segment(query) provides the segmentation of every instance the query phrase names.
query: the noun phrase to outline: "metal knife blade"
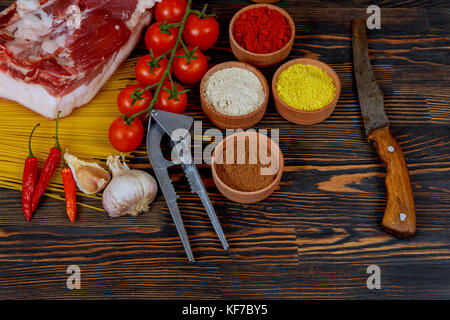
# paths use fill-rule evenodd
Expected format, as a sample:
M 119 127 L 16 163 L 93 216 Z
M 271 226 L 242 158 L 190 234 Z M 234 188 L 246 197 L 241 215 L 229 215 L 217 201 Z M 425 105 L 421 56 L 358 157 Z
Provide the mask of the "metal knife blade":
M 364 123 L 365 130 L 367 137 L 373 130 L 390 125 L 384 109 L 384 96 L 376 81 L 368 55 L 368 47 L 366 35 L 366 28 L 365 21 L 361 19 L 355 19 L 353 22 L 353 35 L 352 39 L 353 49 L 354 64 L 357 88 Z

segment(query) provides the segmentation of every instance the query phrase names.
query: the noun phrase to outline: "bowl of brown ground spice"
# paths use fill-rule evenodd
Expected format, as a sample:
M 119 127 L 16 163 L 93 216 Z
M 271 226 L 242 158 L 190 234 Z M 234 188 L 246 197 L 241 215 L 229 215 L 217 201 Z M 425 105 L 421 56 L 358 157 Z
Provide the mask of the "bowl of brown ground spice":
M 213 179 L 219 191 L 227 198 L 232 201 L 240 203 L 255 203 L 263 200 L 272 194 L 277 187 L 281 179 L 284 167 L 284 160 L 283 155 L 278 145 L 270 138 L 254 131 L 238 132 L 229 136 L 217 145 L 212 156 L 211 164 Z

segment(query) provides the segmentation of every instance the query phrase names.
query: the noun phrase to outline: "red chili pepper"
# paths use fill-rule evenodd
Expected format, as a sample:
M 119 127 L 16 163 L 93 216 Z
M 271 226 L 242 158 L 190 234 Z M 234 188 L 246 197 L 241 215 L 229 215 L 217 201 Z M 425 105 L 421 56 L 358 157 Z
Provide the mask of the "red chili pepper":
M 50 152 L 42 170 L 39 180 L 32 198 L 32 211 L 34 212 L 38 205 L 40 199 L 46 189 L 57 166 L 60 160 L 61 156 L 61 150 L 58 139 L 58 123 L 60 112 L 58 112 L 56 123 L 56 130 L 55 143 L 54 147 L 50 149 Z
M 40 124 L 38 123 L 33 129 L 29 137 L 29 144 L 28 142 L 29 149 L 29 153 L 24 165 L 23 177 L 22 186 L 22 205 L 23 213 L 28 222 L 30 222 L 32 217 L 32 213 L 33 213 L 31 204 L 32 198 L 36 185 L 38 173 L 37 171 L 38 165 L 37 158 L 33 155 L 31 145 L 31 141 L 33 134 L 36 129 Z
M 76 183 L 73 176 L 71 169 L 67 167 L 62 170 L 62 177 L 64 188 L 66 204 L 66 210 L 69 218 L 72 223 L 73 223 L 76 217 Z

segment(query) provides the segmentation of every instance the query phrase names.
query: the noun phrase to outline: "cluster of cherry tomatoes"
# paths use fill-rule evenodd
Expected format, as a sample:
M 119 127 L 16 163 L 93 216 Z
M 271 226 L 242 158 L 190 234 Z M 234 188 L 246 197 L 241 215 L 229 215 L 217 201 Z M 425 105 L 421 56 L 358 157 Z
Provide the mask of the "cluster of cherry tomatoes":
M 154 100 L 154 108 L 171 112 L 181 113 L 186 109 L 187 101 L 186 90 L 181 84 L 173 80 L 173 75 L 181 83 L 190 85 L 200 82 L 208 68 L 208 61 L 202 51 L 209 49 L 215 44 L 219 35 L 219 25 L 214 16 L 206 14 L 206 4 L 202 11 L 191 10 L 184 24 L 184 28 L 181 40 L 170 65 L 170 56 L 177 42 L 180 30 L 181 23 L 186 12 L 187 0 L 165 0 L 157 3 L 154 12 L 156 21 L 147 30 L 145 36 L 145 43 L 150 53 L 141 58 L 136 65 L 135 73 L 138 84 L 128 86 L 119 93 L 117 101 L 119 111 L 123 114 L 111 124 L 109 131 L 109 139 L 114 148 L 121 152 L 130 152 L 134 150 L 141 144 L 144 134 L 144 124 L 147 119 L 147 112 Z M 158 92 L 158 96 L 154 99 L 154 90 L 160 85 L 165 73 L 167 75 L 162 86 Z M 138 113 L 138 117 L 131 117 Z

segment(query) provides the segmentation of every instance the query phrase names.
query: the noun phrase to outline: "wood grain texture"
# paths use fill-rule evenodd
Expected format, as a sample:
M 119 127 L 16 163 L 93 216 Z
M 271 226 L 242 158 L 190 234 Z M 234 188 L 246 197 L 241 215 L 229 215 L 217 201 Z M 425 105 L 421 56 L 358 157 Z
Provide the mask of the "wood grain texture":
M 31 224 L 25 224 L 20 205 L 20 192 L 0 189 L 0 299 L 55 298 L 68 299 L 145 298 L 191 298 L 218 299 L 259 298 L 312 299 L 450 298 L 448 271 L 450 267 L 450 82 L 449 29 L 450 5 L 449 1 L 405 0 L 356 1 L 284 0 L 276 3 L 290 13 L 296 24 L 296 39 L 289 58 L 316 57 L 331 65 L 339 75 L 342 83 L 341 96 L 333 114 L 323 123 L 307 127 L 294 125 L 284 120 L 276 111 L 271 96 L 266 114 L 256 128 L 280 128 L 280 148 L 285 156 L 285 170 L 279 187 L 269 198 L 259 204 L 245 205 L 230 202 L 214 187 L 209 166 L 203 164 L 199 169 L 230 244 L 230 252 L 223 251 L 198 198 L 191 193 L 179 167 L 169 171 L 180 198 L 180 208 L 197 262 L 193 265 L 188 263 L 161 194 L 157 196 L 149 213 L 133 218 L 111 219 L 101 212 L 79 207 L 79 220 L 73 225 L 67 220 L 63 202 L 45 197 Z M 369 53 L 376 78 L 383 92 L 392 133 L 402 148 L 409 168 L 417 215 L 417 234 L 413 239 L 399 240 L 382 231 L 381 221 L 386 203 L 385 170 L 374 147 L 366 140 L 353 76 L 351 34 L 351 19 L 366 16 L 366 7 L 377 3 L 382 9 L 382 30 L 369 31 Z M 228 22 L 236 11 L 253 2 L 236 0 L 222 1 L 207 1 L 219 17 L 221 35 L 215 47 L 206 52 L 211 66 L 234 58 L 229 47 Z M 187 114 L 203 122 L 203 131 L 214 127 L 201 110 L 197 84 L 191 87 Z M 68 290 L 66 268 L 72 264 L 80 265 L 82 275 L 82 290 Z M 381 290 L 368 290 L 366 268 L 373 263 L 381 267 Z M 151 171 L 143 148 L 136 152 L 133 167 Z M 142 42 L 129 59 L 135 59 L 146 53 Z M 277 66 L 262 70 L 267 79 L 271 79 Z M 87 202 L 99 206 L 98 199 Z M 0 0 L 0 7 L 11 2 Z M 126 80 L 134 82 L 131 73 Z M 196 1 L 196 9 L 203 4 Z

